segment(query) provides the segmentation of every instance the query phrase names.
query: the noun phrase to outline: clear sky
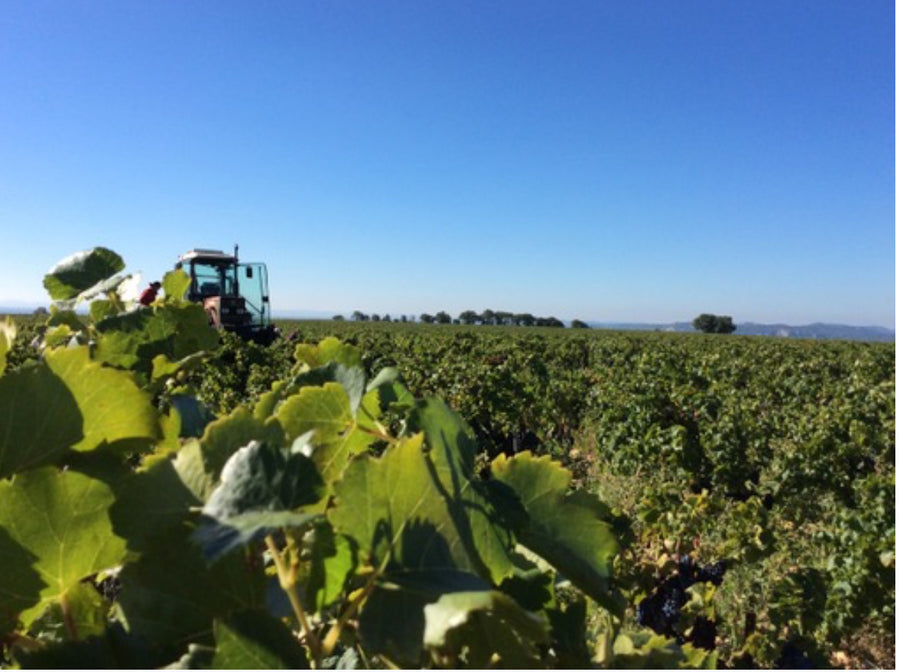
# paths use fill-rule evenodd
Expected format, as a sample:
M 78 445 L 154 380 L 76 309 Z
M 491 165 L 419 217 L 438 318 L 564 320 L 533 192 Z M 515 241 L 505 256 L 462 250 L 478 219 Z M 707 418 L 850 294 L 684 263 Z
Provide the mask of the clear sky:
M 701 312 L 729 314 L 737 321 L 805 323 L 816 321 L 893 326 L 895 317 L 894 3 L 890 0 L 551 0 L 203 1 L 30 0 L 0 3 L 0 304 L 46 302 L 41 277 L 57 260 L 97 244 L 112 248 L 148 280 L 160 277 L 190 247 L 241 248 L 243 259 L 268 262 L 273 309 L 404 314 L 486 308 L 599 321 L 688 321 Z

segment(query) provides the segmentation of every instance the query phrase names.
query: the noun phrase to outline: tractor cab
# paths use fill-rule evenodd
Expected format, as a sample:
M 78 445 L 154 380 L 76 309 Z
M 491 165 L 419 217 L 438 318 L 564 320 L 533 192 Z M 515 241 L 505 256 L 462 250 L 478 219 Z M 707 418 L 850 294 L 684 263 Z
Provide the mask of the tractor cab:
M 236 245 L 234 254 L 230 255 L 218 250 L 193 249 L 180 256 L 175 268 L 182 268 L 189 276 L 191 281 L 186 298 L 202 304 L 212 326 L 237 333 L 246 339 L 266 344 L 274 340 L 277 333 L 271 321 L 268 291 L 267 269 L 264 263 L 239 263 Z

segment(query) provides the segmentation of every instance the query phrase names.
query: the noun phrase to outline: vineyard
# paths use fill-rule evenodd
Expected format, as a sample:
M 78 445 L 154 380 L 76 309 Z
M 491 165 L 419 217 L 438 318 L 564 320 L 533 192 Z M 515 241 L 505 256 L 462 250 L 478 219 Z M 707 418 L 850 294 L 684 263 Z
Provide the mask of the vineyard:
M 115 253 L 99 248 L 62 261 L 44 280 L 53 305 L 49 317 L 0 321 L 0 637 L 3 666 L 233 668 L 538 667 L 875 668 L 895 665 L 895 357 L 893 344 L 799 341 L 698 334 L 603 333 L 587 330 L 329 322 L 283 322 L 282 337 L 266 348 L 209 328 L 202 307 L 182 300 L 189 279 L 178 270 L 164 277 L 162 298 L 145 308 L 118 295 L 124 263 Z

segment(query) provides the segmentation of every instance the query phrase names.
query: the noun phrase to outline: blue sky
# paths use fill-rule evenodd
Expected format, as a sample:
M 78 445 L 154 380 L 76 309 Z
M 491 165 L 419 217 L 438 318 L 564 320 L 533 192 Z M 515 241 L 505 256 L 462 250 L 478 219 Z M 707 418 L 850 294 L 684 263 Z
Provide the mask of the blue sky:
M 273 309 L 405 313 L 494 309 L 602 321 L 688 321 L 701 312 L 731 314 L 737 322 L 895 324 L 894 2 L 888 1 L 557 0 L 246 2 L 29 0 L 0 6 L 0 304 L 46 302 L 40 280 L 50 265 L 72 252 L 101 244 L 116 250 L 149 281 L 170 268 L 179 254 L 195 246 L 228 249 L 237 241 L 245 259 L 268 262 Z

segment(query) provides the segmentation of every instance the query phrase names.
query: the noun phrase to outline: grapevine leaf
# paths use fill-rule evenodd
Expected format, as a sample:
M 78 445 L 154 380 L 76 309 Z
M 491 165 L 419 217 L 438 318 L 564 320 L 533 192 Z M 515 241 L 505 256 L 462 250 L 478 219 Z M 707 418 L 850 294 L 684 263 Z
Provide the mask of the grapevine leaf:
M 309 431 L 314 431 L 312 443 L 315 447 L 312 458 L 326 483 L 331 483 L 339 477 L 351 456 L 365 451 L 376 440 L 373 436 L 359 427 L 354 417 L 349 396 L 343 385 L 335 382 L 328 382 L 322 387 L 304 387 L 296 394 L 290 397 L 279 407 L 275 417 L 284 430 L 289 442 Z
M 9 538 L 0 538 L 5 544 L 0 550 L 4 568 L 13 566 L 14 572 L 4 571 L 0 579 L 0 613 L 8 613 L 15 608 L 27 607 L 20 616 L 27 625 L 52 602 L 58 601 L 83 579 L 99 571 L 119 564 L 125 558 L 125 541 L 113 533 L 108 514 L 114 495 L 111 489 L 102 482 L 74 471 L 61 472 L 51 466 L 19 474 L 14 480 L 0 482 L 0 526 L 8 532 Z M 38 595 L 22 596 L 23 586 L 18 584 L 24 550 L 44 584 Z
M 118 310 L 111 300 L 98 299 L 91 302 L 89 308 L 89 312 L 92 322 L 96 323 L 113 316 L 117 314 Z
M 349 368 L 358 368 L 362 366 L 362 358 L 358 349 L 351 345 L 343 343 L 335 337 L 326 337 L 318 345 L 300 344 L 295 348 L 295 359 L 307 365 L 311 368 L 316 368 L 334 362 Z
M 64 300 L 73 299 L 79 294 L 124 269 L 125 264 L 120 256 L 111 250 L 101 247 L 97 247 L 92 249 L 76 253 L 65 258 L 48 271 L 44 278 L 43 284 L 52 299 L 57 300 Z
M 359 545 L 362 560 L 379 567 L 387 556 L 393 564 L 405 567 L 443 567 L 467 571 L 498 582 L 514 570 L 510 559 L 512 536 L 500 524 L 492 507 L 460 467 L 456 437 L 447 436 L 440 446 L 434 445 L 424 451 L 424 434 L 418 434 L 389 447 L 380 458 L 364 456 L 351 461 L 335 488 L 337 503 L 327 514 L 337 532 L 348 535 Z
M 45 360 L 50 369 L 68 386 L 77 401 L 83 420 L 84 438 L 72 447 L 76 450 L 91 450 L 103 443 L 110 444 L 126 440 L 143 440 L 149 443 L 160 436 L 156 411 L 147 393 L 139 389 L 129 373 L 111 369 L 90 361 L 87 347 L 54 350 L 45 354 Z
M 205 468 L 201 444 L 196 440 L 188 440 L 175 455 L 173 465 L 181 480 L 194 496 L 201 501 L 205 501 L 215 488 L 217 473 L 215 477 L 207 472 Z
M 580 493 L 566 494 L 572 474 L 546 456 L 535 458 L 527 451 L 508 458 L 504 455 L 498 456 L 491 465 L 493 477 L 510 488 L 518 497 L 528 517 L 516 530 L 519 542 L 542 557 L 587 594 L 609 609 L 618 612 L 622 606 L 621 598 L 612 585 L 612 564 L 619 547 L 613 528 L 602 517 L 609 512 L 594 497 Z
M 118 602 L 122 619 L 131 634 L 145 639 L 155 650 L 155 657 L 170 661 L 181 655 L 188 643 L 212 644 L 212 620 L 240 610 L 255 608 L 264 604 L 265 576 L 263 568 L 257 564 L 248 563 L 241 554 L 232 554 L 214 565 L 208 566 L 198 548 L 190 541 L 186 530 L 171 528 L 137 561 L 126 565 L 119 574 L 122 587 Z
M 100 281 L 87 289 L 79 293 L 76 298 L 76 304 L 84 301 L 88 301 L 103 294 L 107 294 L 114 291 L 127 280 L 132 276 L 129 275 L 117 275 Z
M 51 639 L 62 640 L 70 638 L 69 627 L 79 640 L 91 636 L 102 635 L 105 631 L 109 604 L 93 586 L 89 581 L 74 584 L 65 595 L 66 613 L 64 617 L 61 603 L 51 603 L 41 615 L 31 623 L 29 631 L 33 633 L 39 633 L 42 639 Z M 66 618 L 69 624 L 67 629 Z
M 222 471 L 221 482 L 202 509 L 205 515 L 222 520 L 244 513 L 259 511 L 289 511 L 318 501 L 321 495 L 322 481 L 310 459 L 299 453 L 289 454 L 283 450 L 270 444 L 257 441 L 252 441 L 235 453 L 228 461 Z
M 166 298 L 171 299 L 182 300 L 187 292 L 191 282 L 189 275 L 181 269 L 176 269 L 165 273 L 162 280 L 161 286 Z
M 77 332 L 82 330 L 86 327 L 77 314 L 72 309 L 62 309 L 52 303 L 49 309 L 50 315 L 47 321 L 47 327 L 64 325 L 70 327 L 72 331 Z
M 152 361 L 151 380 L 155 383 L 160 380 L 173 376 L 180 371 L 188 372 L 200 368 L 206 361 L 206 352 L 196 352 L 176 361 L 171 361 L 165 354 L 161 354 L 154 357 Z
M 377 394 L 381 408 L 395 407 L 412 408 L 415 404 L 415 398 L 401 382 L 399 373 L 395 368 L 385 367 L 369 383 L 365 391 L 370 393 L 374 390 Z
M 83 422 L 77 401 L 66 384 L 42 363 L 35 366 L 24 367 L 0 377 L 0 416 L 3 420 L 3 431 L 0 435 L 0 478 L 34 467 L 54 462 L 70 447 L 83 439 Z
M 436 601 L 443 595 L 450 593 L 489 590 L 490 586 L 478 576 L 449 568 L 429 568 L 412 570 L 401 568 L 396 568 L 385 575 L 367 599 L 360 615 L 359 624 L 360 638 L 367 651 L 383 654 L 406 667 L 419 667 L 426 624 L 424 610 L 428 604 Z
M 309 545 L 312 558 L 307 587 L 305 593 L 312 602 L 311 606 L 313 611 L 320 611 L 336 600 L 341 594 L 350 575 L 356 567 L 356 552 L 351 540 L 343 535 L 336 535 L 331 526 L 323 522 L 315 526 L 310 536 Z
M 193 396 L 178 394 L 170 398 L 171 405 L 177 412 L 179 419 L 179 438 L 201 437 L 209 423 L 216 420 L 215 415 L 201 402 Z
M 7 354 L 11 348 L 16 335 L 16 326 L 8 316 L 5 321 L 0 324 L 0 376 L 5 371 Z
M 182 480 L 172 459 L 162 458 L 151 462 L 145 469 L 126 478 L 118 488 L 117 500 L 110 510 L 110 517 L 116 534 L 126 539 L 129 550 L 141 552 L 151 549 L 155 539 L 170 528 L 182 525 L 187 519 L 190 509 L 202 503 Z
M 436 602 L 424 606 L 425 623 L 424 646 L 457 659 L 462 656 L 469 667 L 487 668 L 496 654 L 505 668 L 533 668 L 540 665 L 541 656 L 537 646 L 548 641 L 549 627 L 546 618 L 524 610 L 510 597 L 498 591 L 472 591 L 443 594 Z
M 244 611 L 232 615 L 225 620 L 215 620 L 214 627 L 216 650 L 211 666 L 215 669 L 309 669 L 309 662 L 303 648 L 292 634 L 283 624 L 263 611 Z
M 462 478 L 472 479 L 476 446 L 473 433 L 460 416 L 448 408 L 444 402 L 439 399 L 428 399 L 418 404 L 408 420 L 412 431 L 424 431 L 429 448 L 440 454 L 450 467 Z
M 0 526 L 0 564 L 3 568 L 3 574 L 0 578 L 0 635 L 4 635 L 15 629 L 20 612 L 39 601 L 41 590 L 47 585 L 33 566 L 38 558 L 17 542 L 4 527 Z
M 154 357 L 165 355 L 170 361 L 178 361 L 198 352 L 215 349 L 218 343 L 218 334 L 209 324 L 203 308 L 196 304 L 143 307 L 105 319 L 95 325 L 97 330 L 103 336 L 98 340 L 95 356 L 99 360 L 118 367 L 138 370 L 148 375 L 152 373 Z
M 284 441 L 284 434 L 278 423 L 272 422 L 267 423 L 253 416 L 249 410 L 243 407 L 239 407 L 229 415 L 207 425 L 201 439 L 202 455 L 205 471 L 217 480 L 224 465 L 237 450 L 254 440 L 279 445 Z
M 149 445 L 160 434 L 156 413 L 147 394 L 138 388 L 130 374 L 107 368 L 90 361 L 87 347 L 78 347 L 47 351 L 44 362 L 34 366 L 21 368 L 0 378 L 0 417 L 4 418 L 6 425 L 0 439 L 0 477 L 56 461 L 69 448 L 82 451 L 92 450 L 104 444 L 127 443 L 129 448 L 136 449 Z
M 215 560 L 236 547 L 259 539 L 272 530 L 284 527 L 306 527 L 320 519 L 320 515 L 300 513 L 293 510 L 305 505 L 315 503 L 321 498 L 323 485 L 312 461 L 301 453 L 289 453 L 269 444 L 253 441 L 233 454 L 222 470 L 221 481 L 203 508 L 204 516 L 194 538 L 201 546 L 208 561 Z

